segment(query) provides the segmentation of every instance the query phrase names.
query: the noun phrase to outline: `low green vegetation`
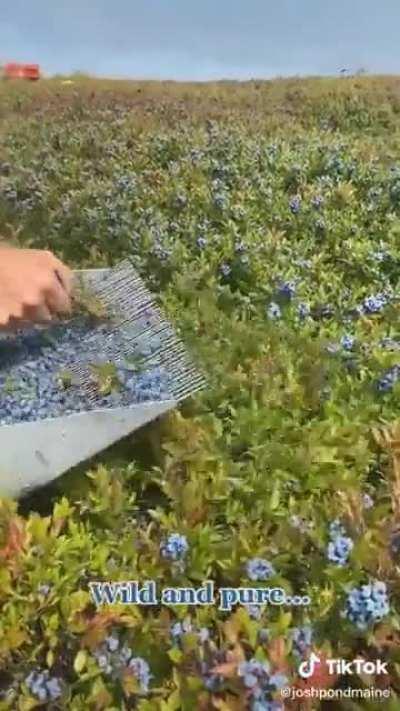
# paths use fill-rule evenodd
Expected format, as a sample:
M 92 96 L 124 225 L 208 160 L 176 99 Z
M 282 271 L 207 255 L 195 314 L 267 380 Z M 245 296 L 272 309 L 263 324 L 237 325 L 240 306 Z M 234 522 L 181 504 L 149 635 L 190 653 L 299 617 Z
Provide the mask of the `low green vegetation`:
M 399 707 L 400 426 L 398 420 L 400 361 L 399 301 L 400 231 L 400 79 L 358 77 L 338 80 L 319 79 L 201 85 L 114 83 L 75 78 L 72 86 L 55 79 L 32 86 L 0 86 L 0 227 L 5 236 L 21 244 L 52 249 L 75 268 L 110 266 L 129 255 L 209 380 L 207 389 L 179 409 L 28 500 L 18 503 L 2 500 L 0 507 L 0 709 L 52 708 L 157 711 L 298 709 L 298 702 L 280 702 L 280 686 L 305 686 L 297 667 L 311 656 L 388 661 L 390 673 L 375 679 L 361 674 L 352 678 L 355 687 L 388 686 L 392 695 L 385 708 Z M 157 581 L 157 605 L 123 604 L 120 599 L 96 606 L 90 582 Z M 178 606 L 159 602 L 162 588 L 200 588 L 207 581 L 214 581 L 214 604 Z M 282 589 L 295 600 L 267 598 L 258 606 L 247 596 L 220 610 L 221 588 Z M 321 668 L 314 683 L 326 689 L 348 681 Z M 337 700 L 337 708 L 360 708 L 354 702 Z M 102 374 L 104 387 L 112 386 L 112 372 Z M 377 702 L 362 701 L 362 708 L 376 708 Z

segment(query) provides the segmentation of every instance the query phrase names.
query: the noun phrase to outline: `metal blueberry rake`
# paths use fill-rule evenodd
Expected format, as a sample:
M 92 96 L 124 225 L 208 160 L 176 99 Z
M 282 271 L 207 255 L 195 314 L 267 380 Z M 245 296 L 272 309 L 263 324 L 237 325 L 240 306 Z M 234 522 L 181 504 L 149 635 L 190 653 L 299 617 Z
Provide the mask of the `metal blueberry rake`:
M 77 349 L 76 356 L 67 366 L 73 382 L 72 388 L 84 395 L 84 407 L 70 405 L 63 411 L 53 411 L 49 417 L 41 410 L 18 409 L 23 420 L 0 425 L 0 496 L 21 497 L 33 490 L 50 482 L 71 468 L 95 455 L 129 434 L 174 408 L 183 400 L 205 387 L 206 381 L 191 360 L 180 339 L 155 303 L 154 298 L 128 260 L 127 261 L 112 269 L 86 270 L 76 273 L 84 287 L 107 312 L 107 325 L 99 327 L 93 324 Z M 98 384 L 93 379 L 93 363 L 107 363 L 124 370 L 127 389 L 122 396 L 111 392 L 99 394 Z M 147 372 L 166 373 L 168 386 L 155 391 Z M 143 375 L 139 376 L 134 364 L 139 356 Z M 59 366 L 56 363 L 50 378 L 57 379 Z M 40 417 L 32 416 L 32 412 L 41 412 Z M 0 404 L 5 395 L 0 391 Z

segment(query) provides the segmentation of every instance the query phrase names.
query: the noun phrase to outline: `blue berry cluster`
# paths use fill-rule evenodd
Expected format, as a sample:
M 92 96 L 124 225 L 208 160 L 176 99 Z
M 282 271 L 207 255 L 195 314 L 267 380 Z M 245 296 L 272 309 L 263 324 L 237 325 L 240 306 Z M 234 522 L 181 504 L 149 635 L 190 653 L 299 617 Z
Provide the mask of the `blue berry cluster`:
M 363 508 L 369 510 L 367 509 L 371 509 L 374 505 L 374 502 L 372 498 L 368 493 L 364 493 L 362 496 L 362 500 Z
M 322 206 L 324 201 L 322 196 L 320 195 L 316 195 L 311 199 L 311 203 L 314 208 L 318 209 Z
M 348 562 L 349 557 L 354 545 L 352 539 L 345 535 L 345 528 L 337 521 L 335 521 L 330 525 L 329 532 L 331 540 L 328 545 L 327 552 L 327 556 L 330 562 L 342 567 Z
M 193 633 L 193 626 L 189 620 L 184 620 L 181 622 L 177 622 L 172 625 L 170 629 L 170 634 L 173 641 L 174 642 L 180 641 L 182 637 L 186 634 Z
M 182 210 L 183 209 L 187 206 L 188 202 L 187 196 L 182 193 L 180 193 L 175 196 L 175 198 L 173 202 L 174 207 L 178 210 Z
M 227 208 L 228 204 L 228 197 L 226 193 L 224 192 L 216 192 L 213 197 L 213 203 L 215 207 L 219 210 L 224 210 Z
M 260 580 L 266 580 L 275 575 L 275 570 L 272 564 L 268 561 L 264 559 L 260 558 L 254 558 L 247 561 L 246 565 L 246 569 L 247 575 L 250 579 L 255 581 Z
M 116 679 L 120 677 L 122 672 L 127 669 L 134 675 L 139 683 L 142 692 L 148 691 L 150 681 L 152 677 L 148 663 L 140 657 L 135 657 L 133 652 L 126 644 L 122 644 L 118 636 L 115 633 L 108 636 L 100 646 L 93 652 L 98 665 L 103 673 Z
M 345 351 L 350 351 L 354 348 L 355 342 L 355 338 L 348 334 L 344 334 L 346 335 L 343 335 L 340 341 L 340 343 L 342 347 Z
M 193 149 L 190 151 L 190 155 L 189 157 L 192 163 L 195 164 L 200 163 L 204 156 L 204 152 L 199 149 Z
M 60 375 L 78 362 L 99 365 L 109 362 L 110 358 L 104 350 L 104 343 L 117 354 L 126 353 L 142 358 L 152 354 L 159 346 L 156 342 L 147 344 L 148 351 L 144 353 L 141 344 L 138 352 L 132 346 L 128 335 L 117 331 L 110 333 L 105 325 L 91 326 L 87 319 L 78 319 L 68 325 L 57 325 L 46 330 L 33 329 L 0 339 L 0 425 L 4 425 L 58 417 L 92 409 L 131 405 L 136 402 L 167 399 L 171 398 L 169 377 L 161 367 L 153 367 L 146 372 L 136 372 L 122 359 L 115 361 L 119 384 L 119 388 L 106 395 L 99 394 L 90 401 L 84 388 L 73 382 L 67 387 L 63 386 Z
M 259 641 L 263 644 L 269 642 L 271 637 L 270 629 L 266 628 L 261 628 L 258 633 L 258 637 Z
M 371 255 L 374 260 L 380 263 L 390 260 L 391 258 L 390 254 L 385 250 L 377 250 Z
M 151 251 L 152 254 L 162 263 L 163 263 L 167 262 L 170 257 L 172 253 L 172 250 L 166 247 L 161 246 L 160 244 L 156 243 L 153 247 Z
M 387 370 L 379 379 L 377 383 L 377 387 L 378 391 L 383 393 L 391 391 L 398 381 L 400 376 L 400 365 L 396 364 Z
M 40 584 L 37 589 L 38 594 L 44 596 L 42 597 L 47 597 L 49 594 L 51 590 L 51 589 L 50 585 L 46 584 Z
M 310 316 L 311 310 L 309 304 L 303 302 L 298 304 L 297 309 L 297 313 L 300 320 L 304 320 L 308 318 Z
M 243 607 L 247 612 L 250 618 L 254 620 L 261 620 L 262 617 L 265 610 L 266 605 L 252 604 L 243 604 Z
M 155 367 L 150 370 L 139 375 L 135 374 L 130 370 L 122 366 L 117 369 L 118 379 L 127 393 L 131 394 L 134 402 L 140 402 L 154 400 L 158 401 L 167 399 L 171 397 L 168 391 L 168 380 L 167 375 L 164 369 L 160 367 Z
M 382 339 L 381 340 L 379 344 L 383 349 L 390 351 L 399 351 L 400 349 L 400 341 L 397 340 L 390 337 L 386 337 Z
M 134 193 L 137 186 L 137 182 L 135 176 L 131 175 L 125 175 L 119 177 L 116 181 L 116 186 L 117 190 L 126 193 Z
M 281 311 L 280 307 L 277 303 L 273 302 L 271 302 L 267 308 L 267 314 L 269 319 L 273 320 L 277 320 L 281 318 Z
M 220 266 L 220 272 L 224 277 L 228 277 L 229 276 L 231 272 L 231 268 L 230 265 L 224 262 Z
M 128 666 L 129 670 L 133 673 L 140 685 L 141 692 L 147 692 L 149 688 L 150 679 L 152 677 L 148 663 L 144 659 L 140 657 L 132 657 L 129 661 Z
M 393 559 L 394 560 L 398 561 L 400 554 L 400 530 L 396 530 L 391 533 L 389 547 L 390 553 Z
M 200 671 L 205 688 L 212 693 L 217 693 L 223 690 L 225 683 L 225 679 L 222 675 L 216 674 L 213 670 L 215 666 L 226 661 L 225 655 L 222 654 L 220 650 L 217 649 L 212 656 L 210 660 L 201 662 L 199 671 Z
M 370 315 L 378 313 L 389 303 L 389 296 L 383 292 L 375 295 L 369 296 L 364 299 L 361 306 L 363 313 Z
M 62 688 L 61 681 L 56 677 L 51 677 L 48 670 L 34 670 L 25 678 L 25 683 L 31 694 L 41 702 L 47 702 L 54 701 L 62 695 Z
M 201 236 L 197 238 L 196 243 L 199 249 L 204 249 L 207 245 L 207 239 Z
M 284 707 L 282 703 L 276 700 L 260 699 L 253 699 L 252 703 L 251 701 L 250 711 L 284 711 Z
M 165 559 L 176 561 L 182 560 L 186 555 L 189 549 L 189 545 L 186 536 L 177 533 L 173 533 L 160 543 L 160 552 Z
M 339 537 L 329 542 L 328 547 L 327 554 L 330 561 L 341 567 L 343 567 L 348 561 L 349 556 L 354 545 L 352 540 L 348 537 Z
M 363 585 L 358 588 L 354 588 L 348 593 L 344 615 L 361 630 L 364 630 L 381 620 L 390 613 L 390 609 L 387 588 L 385 582 L 375 581 L 374 582 Z
M 298 627 L 291 629 L 291 637 L 293 645 L 294 650 L 297 655 L 302 656 L 308 651 L 312 644 L 313 636 L 313 632 L 311 627 L 307 625 L 307 626 Z
M 294 196 L 294 197 L 290 199 L 289 204 L 290 211 L 294 214 L 298 214 L 300 212 L 301 208 L 301 200 L 300 196 Z
M 170 631 L 171 636 L 172 640 L 175 644 L 179 644 L 185 634 L 195 634 L 198 638 L 200 644 L 206 643 L 210 637 L 210 633 L 208 629 L 204 627 L 200 628 L 196 628 L 190 621 L 185 619 L 181 622 L 177 622 L 172 625 Z
M 279 701 L 273 701 L 273 695 L 288 683 L 288 679 L 284 674 L 278 673 L 271 673 L 269 664 L 265 662 L 263 663 L 255 659 L 251 659 L 240 663 L 238 667 L 238 675 L 242 680 L 251 700 L 250 707 L 252 711 L 259 711 L 268 709 L 269 711 L 281 709 L 283 708 Z
M 296 284 L 292 281 L 283 281 L 278 285 L 277 292 L 277 297 L 288 301 L 292 299 L 296 292 Z

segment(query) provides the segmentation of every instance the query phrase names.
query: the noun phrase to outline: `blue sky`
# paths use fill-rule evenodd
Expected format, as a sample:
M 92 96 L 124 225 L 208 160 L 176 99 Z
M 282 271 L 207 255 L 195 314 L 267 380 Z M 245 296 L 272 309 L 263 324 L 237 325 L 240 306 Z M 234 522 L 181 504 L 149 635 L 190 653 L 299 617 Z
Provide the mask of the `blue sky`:
M 400 73 L 399 31 L 400 27 L 400 0 L 277 0 L 139 0 L 0 0 L 0 60 L 38 61 L 48 73 L 82 70 L 100 75 L 146 78 L 201 80 L 223 78 L 239 79 L 297 75 L 336 74 L 342 66 L 354 72 L 361 67 L 372 73 Z

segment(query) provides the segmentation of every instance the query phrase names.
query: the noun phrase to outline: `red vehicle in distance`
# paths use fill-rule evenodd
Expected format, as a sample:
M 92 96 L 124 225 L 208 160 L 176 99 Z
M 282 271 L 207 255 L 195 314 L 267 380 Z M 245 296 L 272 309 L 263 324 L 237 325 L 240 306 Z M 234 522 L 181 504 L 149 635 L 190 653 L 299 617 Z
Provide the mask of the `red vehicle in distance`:
M 6 63 L 3 68 L 3 77 L 6 79 L 22 79 L 34 81 L 40 79 L 40 68 L 38 64 L 10 63 Z

